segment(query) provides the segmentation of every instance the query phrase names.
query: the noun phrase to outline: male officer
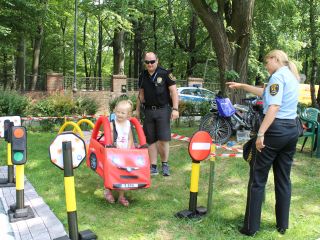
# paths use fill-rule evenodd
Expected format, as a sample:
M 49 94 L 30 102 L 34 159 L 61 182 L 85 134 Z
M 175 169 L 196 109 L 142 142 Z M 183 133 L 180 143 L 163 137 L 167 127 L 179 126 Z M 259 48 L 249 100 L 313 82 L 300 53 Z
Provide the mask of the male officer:
M 151 175 L 158 175 L 157 162 L 157 157 L 159 152 L 162 164 L 162 172 L 163 176 L 169 176 L 170 174 L 168 162 L 169 152 L 169 142 L 171 138 L 170 118 L 173 120 L 179 118 L 178 104 L 178 96 L 175 79 L 171 73 L 158 65 L 158 59 L 155 53 L 151 52 L 145 53 L 144 61 L 146 69 L 141 74 L 139 78 L 139 94 L 137 100 L 137 105 L 136 114 L 139 119 L 140 115 L 140 103 L 143 103 L 145 107 L 145 118 L 143 128 L 147 139 L 149 156 L 151 161 Z

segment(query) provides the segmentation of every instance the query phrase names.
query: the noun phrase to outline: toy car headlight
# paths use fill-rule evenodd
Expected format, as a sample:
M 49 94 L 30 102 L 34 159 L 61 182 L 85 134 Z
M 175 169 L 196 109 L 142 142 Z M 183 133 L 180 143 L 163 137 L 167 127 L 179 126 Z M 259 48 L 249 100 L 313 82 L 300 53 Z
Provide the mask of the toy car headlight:
M 138 157 L 136 161 L 137 166 L 141 167 L 144 166 L 145 166 L 146 162 L 144 158 L 142 157 Z
M 120 158 L 116 157 L 115 156 L 112 160 L 113 163 L 117 166 L 121 166 L 122 164 L 122 162 Z

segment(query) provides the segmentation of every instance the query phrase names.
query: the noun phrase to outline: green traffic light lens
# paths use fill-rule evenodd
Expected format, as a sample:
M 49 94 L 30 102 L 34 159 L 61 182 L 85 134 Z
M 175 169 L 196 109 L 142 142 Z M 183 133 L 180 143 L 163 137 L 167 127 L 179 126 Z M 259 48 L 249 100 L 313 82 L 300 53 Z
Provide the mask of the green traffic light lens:
M 14 160 L 18 162 L 23 160 L 23 156 L 24 156 L 22 152 L 14 152 L 13 157 Z

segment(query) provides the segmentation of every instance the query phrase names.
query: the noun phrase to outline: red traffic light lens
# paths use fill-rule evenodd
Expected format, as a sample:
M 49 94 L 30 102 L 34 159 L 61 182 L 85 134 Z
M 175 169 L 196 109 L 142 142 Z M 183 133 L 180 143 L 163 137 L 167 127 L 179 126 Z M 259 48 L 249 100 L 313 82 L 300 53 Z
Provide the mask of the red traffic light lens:
M 13 134 L 15 138 L 22 138 L 24 135 L 25 134 L 23 129 L 22 128 L 18 128 L 14 130 Z

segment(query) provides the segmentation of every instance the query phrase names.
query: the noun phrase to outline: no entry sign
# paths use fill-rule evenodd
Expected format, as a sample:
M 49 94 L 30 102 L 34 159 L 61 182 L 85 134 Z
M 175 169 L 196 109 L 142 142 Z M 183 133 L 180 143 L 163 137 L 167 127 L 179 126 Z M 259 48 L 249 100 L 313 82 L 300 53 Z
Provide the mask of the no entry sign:
M 204 160 L 209 156 L 212 142 L 211 136 L 207 132 L 203 131 L 199 131 L 195 133 L 190 140 L 189 147 L 189 153 L 192 159 L 196 161 L 200 161 Z

